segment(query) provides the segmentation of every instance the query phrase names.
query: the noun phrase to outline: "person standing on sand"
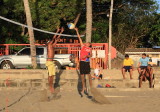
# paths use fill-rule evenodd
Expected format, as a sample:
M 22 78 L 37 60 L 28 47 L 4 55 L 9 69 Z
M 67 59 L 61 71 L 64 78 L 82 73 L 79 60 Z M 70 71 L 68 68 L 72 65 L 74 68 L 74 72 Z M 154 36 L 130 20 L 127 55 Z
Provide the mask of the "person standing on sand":
M 130 75 L 130 79 L 134 79 L 132 78 L 133 72 L 133 68 L 134 70 L 133 65 L 133 61 L 130 57 L 129 59 L 129 55 L 127 54 L 126 53 L 125 58 L 123 62 L 122 72 L 123 78 L 124 79 L 126 79 L 125 74 L 127 71 L 128 71 Z
M 46 65 L 48 72 L 48 76 L 49 88 L 51 93 L 54 93 L 54 89 L 53 82 L 56 70 L 55 72 L 55 65 L 53 60 L 54 58 L 54 54 L 55 56 L 54 51 L 54 47 L 56 46 L 57 42 L 60 37 L 60 35 L 56 36 L 58 35 L 54 35 L 53 39 L 47 43 L 47 56 Z M 60 30 L 60 33 L 61 35 L 64 30 L 63 28 L 59 29 L 58 29 L 56 33 L 58 33 Z
M 78 28 L 75 28 L 78 38 L 80 42 L 81 47 L 80 56 L 80 65 L 79 63 L 80 67 L 80 71 L 82 84 L 82 89 L 81 94 L 83 97 L 83 93 L 88 94 L 86 90 L 85 77 L 85 75 L 88 75 L 89 79 L 90 87 L 92 87 L 92 77 L 90 73 L 90 57 L 92 57 L 92 54 L 91 43 L 89 43 L 83 44 L 82 39 L 80 37 L 78 30 Z

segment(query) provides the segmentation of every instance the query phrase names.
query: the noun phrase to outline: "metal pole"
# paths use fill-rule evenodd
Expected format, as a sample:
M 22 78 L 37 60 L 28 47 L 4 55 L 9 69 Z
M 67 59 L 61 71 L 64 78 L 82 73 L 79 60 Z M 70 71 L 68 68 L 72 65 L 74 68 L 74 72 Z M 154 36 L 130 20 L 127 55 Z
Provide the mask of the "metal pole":
M 111 69 L 111 54 L 112 40 L 112 21 L 113 7 L 113 0 L 111 0 L 110 12 L 109 17 L 109 39 L 108 52 L 108 69 Z

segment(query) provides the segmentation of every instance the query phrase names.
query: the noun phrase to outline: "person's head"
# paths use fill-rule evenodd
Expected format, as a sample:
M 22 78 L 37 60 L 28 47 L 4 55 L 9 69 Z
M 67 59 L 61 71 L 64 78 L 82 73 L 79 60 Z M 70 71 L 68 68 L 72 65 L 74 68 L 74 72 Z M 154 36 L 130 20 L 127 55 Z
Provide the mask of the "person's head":
M 88 42 L 84 45 L 87 47 L 92 47 L 90 42 Z
M 147 69 L 150 69 L 152 67 L 151 64 L 148 64 Z
M 125 56 L 125 59 L 129 59 L 129 55 L 127 53 Z
M 142 58 L 146 58 L 146 54 L 144 52 L 142 55 Z

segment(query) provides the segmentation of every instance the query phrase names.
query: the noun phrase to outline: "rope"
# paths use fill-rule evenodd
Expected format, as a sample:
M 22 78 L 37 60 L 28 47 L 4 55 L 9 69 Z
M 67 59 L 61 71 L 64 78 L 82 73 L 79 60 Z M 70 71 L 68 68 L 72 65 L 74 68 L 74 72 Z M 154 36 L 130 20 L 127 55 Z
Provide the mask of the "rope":
M 15 101 L 12 103 L 8 105 L 6 106 L 8 107 L 4 107 L 0 109 L 0 111 L 6 110 L 6 108 L 10 107 L 17 103 L 21 101 L 23 97 L 27 96 L 30 92 L 31 88 L 27 91 L 29 92 L 27 92 Z
M 71 35 L 65 34 L 55 33 L 47 31 L 46 31 L 36 28 L 29 26 L 28 26 L 24 24 L 19 23 L 14 21 L 1 16 L 0 15 L 0 19 L 4 20 L 11 23 L 21 26 L 31 29 L 41 32 L 51 34 L 63 36 L 70 37 L 77 37 L 77 35 Z M 84 37 L 84 35 L 79 36 L 82 37 Z

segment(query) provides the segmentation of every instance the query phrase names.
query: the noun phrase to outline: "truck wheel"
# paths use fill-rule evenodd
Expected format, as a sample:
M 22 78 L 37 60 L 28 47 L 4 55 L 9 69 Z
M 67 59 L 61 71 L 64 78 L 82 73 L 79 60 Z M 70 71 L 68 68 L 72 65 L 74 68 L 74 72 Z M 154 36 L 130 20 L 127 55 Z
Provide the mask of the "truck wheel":
M 13 62 L 8 61 L 4 61 L 3 63 L 2 61 L 1 68 L 2 69 L 14 69 L 14 67 L 12 63 Z
M 56 74 L 59 73 L 60 73 L 62 67 L 61 64 L 57 61 L 55 61 L 55 66 Z

